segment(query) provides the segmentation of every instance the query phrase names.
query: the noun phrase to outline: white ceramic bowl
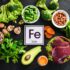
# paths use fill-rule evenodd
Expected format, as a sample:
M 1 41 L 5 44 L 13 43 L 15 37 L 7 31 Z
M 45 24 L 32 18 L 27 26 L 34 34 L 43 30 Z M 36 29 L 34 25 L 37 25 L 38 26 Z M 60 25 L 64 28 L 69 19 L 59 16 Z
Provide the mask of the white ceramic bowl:
M 62 28 L 66 27 L 69 20 L 69 14 L 64 10 L 58 10 L 54 12 L 52 16 L 52 22 L 54 26 L 58 28 Z M 53 18 L 55 18 L 53 17 L 57 14 L 55 13 L 59 13 L 57 12 L 64 13 L 66 16 L 67 20 L 63 26 L 61 26 L 57 25 Z
M 24 22 L 30 24 L 34 23 L 38 21 L 40 17 L 40 12 L 38 8 L 36 6 L 32 5 L 29 5 L 25 7 L 22 11 L 22 17 Z M 30 6 L 32 6 L 37 9 L 38 15 L 36 20 L 29 22 L 24 19 L 24 14 L 23 14 L 26 8 Z

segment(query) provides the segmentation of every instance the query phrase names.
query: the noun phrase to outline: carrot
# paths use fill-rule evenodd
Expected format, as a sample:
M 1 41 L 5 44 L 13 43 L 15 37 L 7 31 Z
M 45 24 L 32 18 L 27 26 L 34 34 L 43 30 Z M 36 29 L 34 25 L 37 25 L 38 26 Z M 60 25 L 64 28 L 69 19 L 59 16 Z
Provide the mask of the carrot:
M 40 66 L 44 66 L 48 64 L 48 58 L 45 56 L 43 55 L 38 58 L 38 63 Z
M 46 38 L 51 38 L 53 35 L 46 32 L 45 33 Z

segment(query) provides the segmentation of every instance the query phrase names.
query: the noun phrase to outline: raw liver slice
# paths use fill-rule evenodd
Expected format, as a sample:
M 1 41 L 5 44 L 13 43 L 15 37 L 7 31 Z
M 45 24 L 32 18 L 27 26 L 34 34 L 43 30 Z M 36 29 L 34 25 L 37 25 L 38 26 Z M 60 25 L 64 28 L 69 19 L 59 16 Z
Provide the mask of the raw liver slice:
M 70 54 L 70 46 L 68 45 L 66 46 L 60 46 L 56 47 L 52 50 L 52 54 L 54 61 L 58 63 L 60 60 L 61 62 L 63 58 L 69 56 Z

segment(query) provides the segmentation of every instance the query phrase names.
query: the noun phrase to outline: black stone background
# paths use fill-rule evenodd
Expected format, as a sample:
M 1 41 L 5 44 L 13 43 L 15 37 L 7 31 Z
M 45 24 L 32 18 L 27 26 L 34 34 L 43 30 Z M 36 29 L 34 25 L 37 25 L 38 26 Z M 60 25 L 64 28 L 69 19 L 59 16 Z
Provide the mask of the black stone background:
M 45 47 L 46 43 L 47 45 L 48 39 L 45 39 L 45 45 L 43 46 L 42 47 L 42 52 L 37 56 L 33 62 L 33 63 L 28 66 L 24 66 L 22 65 L 20 59 L 19 62 L 16 64 L 14 64 L 10 62 L 11 63 L 7 64 L 3 61 L 0 61 L 0 70 L 70 70 L 70 61 L 66 63 L 61 65 L 62 64 L 56 64 L 52 62 L 48 62 L 50 63 L 46 66 L 42 68 L 43 67 L 38 66 L 37 61 L 38 56 L 43 55 L 41 54 L 47 55 L 45 48 Z M 65 35 L 61 30 L 54 27 L 51 22 L 45 21 L 43 21 L 40 17 L 39 21 L 32 25 L 50 25 L 51 26 L 55 29 L 56 33 L 56 37 L 57 35 L 61 35 L 65 36 Z M 59 0 L 60 5 L 60 9 L 64 9 L 65 10 L 70 14 L 70 0 Z M 35 5 L 35 4 L 37 0 L 21 0 L 21 2 L 22 2 L 24 6 L 31 5 Z M 20 26 L 22 27 L 22 31 L 21 35 L 17 36 L 13 33 L 12 32 L 12 37 L 15 39 L 19 39 L 23 38 L 24 40 L 24 25 Z M 36 46 L 27 46 L 26 50 L 28 50 Z M 15 24 L 13 25 L 17 26 L 19 25 L 12 23 L 14 22 L 11 22 L 7 25 L 11 24 Z M 1 0 L 0 1 L 0 5 L 4 4 L 6 3 L 2 3 Z M 20 15 L 17 21 L 19 21 L 20 18 L 21 20 L 21 16 Z M 51 0 L 47 0 L 48 2 L 47 3 Z M 9 0 L 7 0 L 7 1 L 8 1 Z M 25 23 L 25 25 L 26 25 L 26 24 Z

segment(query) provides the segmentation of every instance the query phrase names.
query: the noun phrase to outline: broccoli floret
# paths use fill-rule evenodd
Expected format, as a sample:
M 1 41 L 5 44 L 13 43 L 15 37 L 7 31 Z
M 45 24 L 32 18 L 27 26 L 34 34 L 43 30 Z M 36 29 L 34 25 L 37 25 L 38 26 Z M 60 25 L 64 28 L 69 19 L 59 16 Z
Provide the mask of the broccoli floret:
M 3 4 L 0 8 L 0 22 L 3 22 L 8 23 L 9 19 L 8 21 L 7 15 L 6 6 L 4 5 Z
M 46 5 L 46 0 L 38 0 L 36 4 L 37 7 L 42 8 L 41 13 L 41 17 L 45 20 L 51 20 L 52 16 L 52 14 L 55 10 L 59 8 L 59 5 L 58 0 L 52 0 L 49 5 L 49 9 Z
M 20 15 L 22 11 L 23 7 L 23 6 L 19 0 L 10 0 L 9 3 L 6 4 L 1 6 L 0 9 L 0 22 L 3 22 L 8 23 L 10 21 L 14 20 L 18 18 L 18 15 Z
M 36 4 L 36 6 L 43 9 L 47 9 L 46 4 L 46 0 L 38 0 Z
M 16 16 L 10 12 L 8 11 L 7 10 L 8 18 L 10 21 L 14 20 L 18 18 L 18 16 Z
M 21 4 L 22 3 L 17 0 L 10 0 L 10 2 L 9 2 L 7 7 L 9 15 L 8 13 L 8 16 L 9 20 L 13 20 L 18 18 L 18 15 L 20 15 L 22 11 L 23 7 L 23 5 Z
M 58 9 L 59 7 L 59 5 L 58 0 L 52 0 L 49 5 L 49 9 L 54 10 Z
M 45 9 L 47 10 L 42 10 L 41 13 L 41 17 L 45 20 L 51 20 L 52 16 L 52 12 L 53 14 L 54 10 L 49 10 Z
M 21 2 L 17 1 L 19 2 L 16 2 L 18 6 L 17 10 L 17 14 L 20 15 L 23 9 L 23 4 L 22 6 Z M 16 12 L 15 11 L 15 13 L 16 13 Z

